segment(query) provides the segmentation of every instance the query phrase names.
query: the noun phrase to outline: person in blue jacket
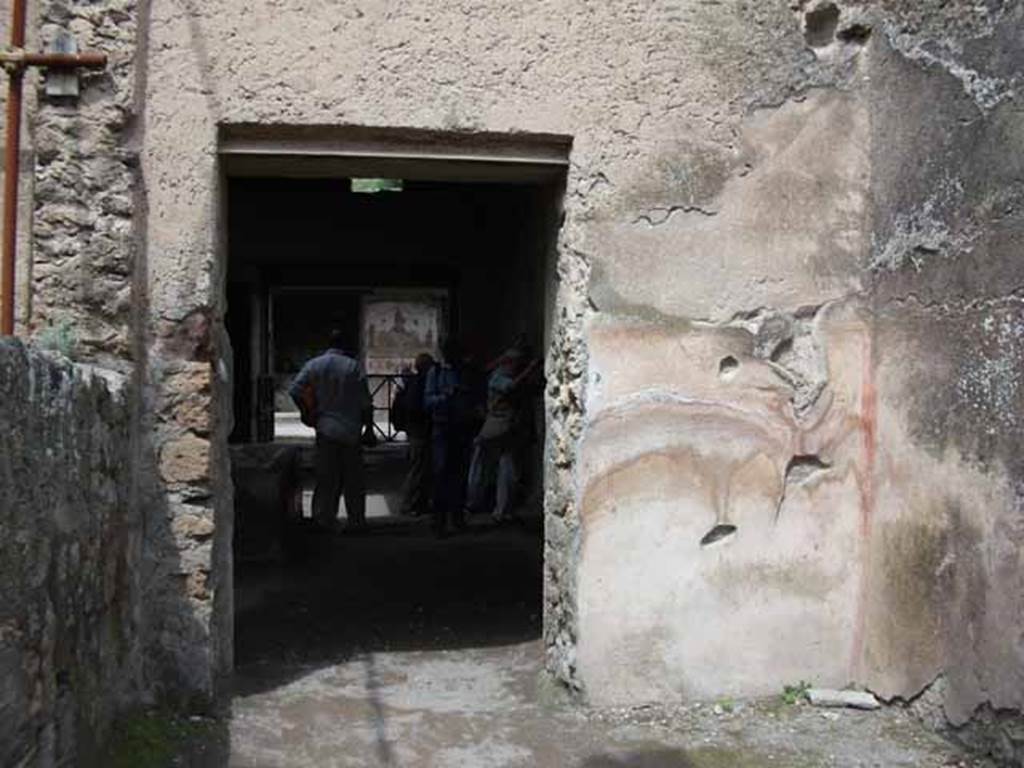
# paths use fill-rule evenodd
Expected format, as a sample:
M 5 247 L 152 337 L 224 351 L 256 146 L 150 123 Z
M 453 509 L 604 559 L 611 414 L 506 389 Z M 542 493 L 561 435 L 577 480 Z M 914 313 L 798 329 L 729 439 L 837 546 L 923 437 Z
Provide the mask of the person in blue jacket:
M 479 376 L 454 339 L 448 338 L 441 345 L 441 362 L 429 370 L 425 384 L 424 403 L 431 420 L 431 448 L 434 486 L 433 507 L 433 525 L 436 535 L 446 536 L 450 525 L 460 530 L 466 526 L 464 511 L 466 484 L 473 440 L 483 415 L 485 394 Z

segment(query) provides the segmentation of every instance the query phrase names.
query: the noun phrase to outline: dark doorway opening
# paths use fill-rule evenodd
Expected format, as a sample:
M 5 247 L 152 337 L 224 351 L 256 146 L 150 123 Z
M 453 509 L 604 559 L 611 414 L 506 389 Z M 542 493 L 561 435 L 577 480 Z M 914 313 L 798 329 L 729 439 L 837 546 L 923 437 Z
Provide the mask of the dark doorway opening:
M 543 358 L 554 297 L 555 240 L 560 220 L 565 170 L 534 178 L 433 179 L 420 165 L 396 183 L 366 184 L 367 175 L 302 178 L 240 174 L 227 177 L 228 301 L 227 325 L 234 353 L 232 455 L 236 510 L 235 564 L 235 651 L 240 691 L 261 688 L 312 664 L 334 663 L 365 651 L 455 648 L 512 643 L 541 636 L 543 521 L 543 387 L 530 405 L 532 429 L 515 500 L 520 523 L 497 526 L 486 513 L 471 516 L 468 531 L 442 541 L 432 536 L 428 517 L 403 516 L 401 486 L 407 469 L 405 435 L 391 421 L 388 407 L 403 369 L 419 351 L 436 354 L 440 337 L 455 336 L 482 368 L 514 343 Z M 323 350 L 330 329 L 341 328 L 348 334 L 351 353 L 365 365 L 374 394 L 378 444 L 366 450 L 368 531 L 359 535 L 309 533 L 313 432 L 301 425 L 286 388 L 302 363 Z

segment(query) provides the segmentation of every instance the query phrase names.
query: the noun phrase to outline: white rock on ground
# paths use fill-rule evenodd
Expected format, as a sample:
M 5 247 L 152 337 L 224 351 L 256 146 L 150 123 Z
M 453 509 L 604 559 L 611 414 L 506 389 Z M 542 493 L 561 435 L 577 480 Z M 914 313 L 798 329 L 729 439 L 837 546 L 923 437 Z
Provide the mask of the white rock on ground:
M 874 710 L 880 708 L 881 704 L 871 693 L 862 691 L 848 690 L 812 689 L 807 690 L 808 699 L 812 705 L 824 707 L 847 707 L 865 710 Z

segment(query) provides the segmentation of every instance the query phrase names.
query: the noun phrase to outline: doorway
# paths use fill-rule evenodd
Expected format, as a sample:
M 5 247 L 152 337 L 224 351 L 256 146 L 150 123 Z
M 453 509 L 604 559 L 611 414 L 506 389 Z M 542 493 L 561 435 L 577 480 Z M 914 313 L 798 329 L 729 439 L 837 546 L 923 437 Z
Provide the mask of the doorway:
M 379 158 L 332 156 L 312 167 L 305 154 L 292 160 L 277 154 L 226 153 L 227 325 L 234 355 L 232 456 L 236 503 L 235 630 L 236 690 L 258 691 L 295 677 L 302 670 L 368 653 L 447 650 L 540 641 L 542 617 L 544 408 L 541 385 L 530 407 L 530 431 L 515 496 L 516 524 L 496 525 L 484 509 L 471 517 L 466 532 L 446 540 L 432 536 L 428 517 L 404 515 L 402 485 L 408 466 L 407 435 L 393 422 L 390 405 L 417 353 L 437 355 L 442 337 L 457 338 L 469 357 L 484 370 L 513 345 L 530 356 L 544 357 L 553 310 L 556 245 L 565 179 L 565 143 L 558 162 L 486 157 Z M 344 331 L 349 353 L 365 366 L 374 395 L 376 445 L 365 449 L 368 529 L 361 534 L 310 534 L 313 435 L 301 422 L 286 390 L 302 363 L 323 351 L 331 330 Z

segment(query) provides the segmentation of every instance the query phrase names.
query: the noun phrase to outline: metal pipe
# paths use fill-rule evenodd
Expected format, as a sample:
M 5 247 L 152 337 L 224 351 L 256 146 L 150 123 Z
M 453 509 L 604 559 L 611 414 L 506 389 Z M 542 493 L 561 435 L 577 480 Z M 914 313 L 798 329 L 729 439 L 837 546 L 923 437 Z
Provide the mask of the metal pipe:
M 15 261 L 17 228 L 19 179 L 20 132 L 22 101 L 23 68 L 19 67 L 9 71 L 9 83 L 6 110 L 2 252 L 0 266 L 0 282 L 2 286 L 0 321 L 0 335 L 11 336 L 14 332 Z M 11 34 L 11 49 L 20 49 L 24 47 L 25 37 L 26 0 L 13 0 Z
M 26 21 L 26 8 L 27 4 L 26 0 L 14 0 L 12 7 L 11 48 L 23 48 L 25 43 Z
M 5 51 L 0 51 L 0 64 L 7 65 L 9 69 L 22 69 L 28 66 L 35 66 L 59 69 L 63 68 L 67 69 L 79 67 L 92 68 L 101 68 L 106 65 L 107 57 L 105 53 L 88 51 L 76 54 L 64 53 L 37 53 L 29 52 L 19 49 L 12 49 Z
M 24 60 L 26 65 L 53 68 L 102 68 L 106 66 L 107 60 L 107 54 L 99 52 L 86 51 L 75 54 L 47 53 L 25 53 Z
M 57 69 L 78 67 L 97 68 L 106 66 L 107 57 L 104 53 L 86 52 L 78 54 L 44 53 L 30 53 L 24 51 L 26 28 L 26 0 L 13 0 L 10 45 L 7 51 L 0 51 L 0 64 L 8 72 L 4 157 L 4 185 L 2 251 L 0 255 L 0 336 L 13 335 L 15 312 L 15 285 L 18 199 L 20 175 L 20 135 L 24 71 L 27 66 L 43 66 Z

